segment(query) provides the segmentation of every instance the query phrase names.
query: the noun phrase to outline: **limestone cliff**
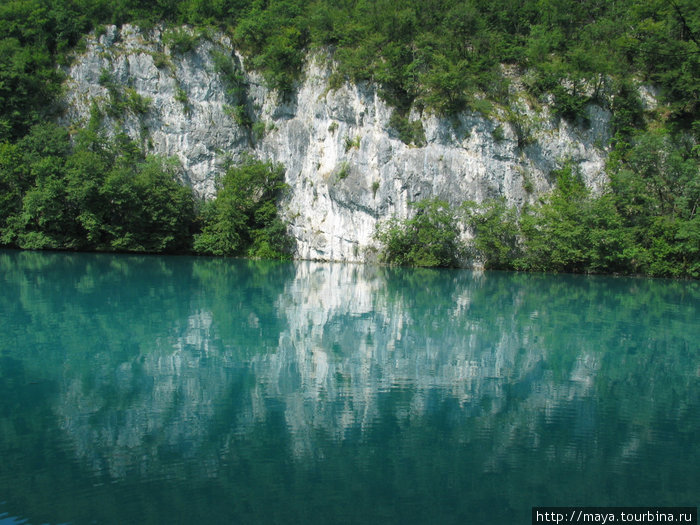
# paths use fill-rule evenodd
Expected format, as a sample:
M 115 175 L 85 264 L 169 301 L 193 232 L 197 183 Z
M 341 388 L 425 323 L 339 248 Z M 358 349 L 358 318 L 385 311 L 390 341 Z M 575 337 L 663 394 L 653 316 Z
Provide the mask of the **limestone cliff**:
M 501 195 L 514 205 L 532 202 L 552 185 L 551 172 L 568 160 L 578 165 L 587 185 L 596 191 L 606 181 L 603 169 L 609 135 L 609 112 L 594 106 L 589 107 L 589 125 L 577 127 L 551 115 L 548 108 L 529 104 L 515 76 L 511 82 L 515 103 L 508 111 L 496 108 L 490 118 L 468 111 L 447 119 L 413 110 L 408 118 L 421 123 L 426 138 L 417 144 L 404 144 L 390 122 L 393 110 L 380 98 L 377 86 L 369 84 L 330 87 L 331 61 L 327 55 L 311 55 L 294 93 L 282 95 L 267 88 L 259 74 L 248 70 L 226 36 L 214 33 L 196 35 L 192 29 L 169 30 L 192 36 L 192 45 L 186 49 L 178 48 L 161 28 L 145 31 L 129 26 L 111 27 L 87 40 L 85 48 L 67 70 L 65 124 L 84 124 L 96 107 L 106 115 L 102 125 L 111 132 L 119 128 L 140 141 L 149 152 L 178 158 L 182 179 L 204 198 L 215 195 L 217 178 L 229 161 L 237 162 L 246 154 L 284 164 L 290 191 L 281 209 L 296 243 L 296 257 L 304 259 L 362 261 L 371 257 L 375 243 L 373 236 L 378 222 L 391 216 L 406 217 L 410 213 L 409 202 L 437 196 L 454 204 Z M 114 112 L 116 95 L 125 101 Z

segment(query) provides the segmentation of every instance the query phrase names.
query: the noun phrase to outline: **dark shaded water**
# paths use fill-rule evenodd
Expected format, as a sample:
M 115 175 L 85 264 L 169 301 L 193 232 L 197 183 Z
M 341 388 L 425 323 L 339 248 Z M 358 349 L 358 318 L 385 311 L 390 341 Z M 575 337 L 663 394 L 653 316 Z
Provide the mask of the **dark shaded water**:
M 38 523 L 529 523 L 532 505 L 696 506 L 700 496 L 700 283 L 658 280 L 397 269 L 355 265 L 0 251 L 0 524 Z

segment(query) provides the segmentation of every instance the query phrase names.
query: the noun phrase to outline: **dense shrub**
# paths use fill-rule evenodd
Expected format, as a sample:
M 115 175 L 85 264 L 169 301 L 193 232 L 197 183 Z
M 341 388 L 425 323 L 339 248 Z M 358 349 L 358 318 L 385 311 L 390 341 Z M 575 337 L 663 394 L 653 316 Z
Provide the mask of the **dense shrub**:
M 11 201 L 1 201 L 5 215 L 4 223 L 0 223 L 0 241 L 5 245 L 31 249 L 76 249 L 163 252 L 184 251 L 189 248 L 190 232 L 194 219 L 194 200 L 191 191 L 176 180 L 174 166 L 154 157 L 144 157 L 137 146 L 125 136 L 118 136 L 113 140 L 108 140 L 91 130 L 83 130 L 72 146 L 65 129 L 52 124 L 36 125 L 16 148 L 5 146 L 0 149 L 0 181 L 12 196 Z
M 163 43 L 170 48 L 173 53 L 183 55 L 195 49 L 199 41 L 199 37 L 186 29 L 171 29 L 164 32 L 162 38 Z
M 389 263 L 422 266 L 447 266 L 457 263 L 462 249 L 457 240 L 461 219 L 474 236 L 465 249 L 472 259 L 480 260 L 486 268 L 557 272 L 647 274 L 646 275 L 700 278 L 700 172 L 697 149 L 691 140 L 675 142 L 663 133 L 649 132 L 636 135 L 631 145 L 620 145 L 610 164 L 611 184 L 602 194 L 594 195 L 586 188 L 575 165 L 569 163 L 551 174 L 556 179 L 555 188 L 535 205 L 526 206 L 520 211 L 508 206 L 503 198 L 488 200 L 481 203 L 467 202 L 457 211 L 452 211 L 444 202 L 432 200 L 417 204 L 418 213 L 409 220 L 392 219 L 378 229 L 377 238 L 382 245 L 382 259 Z
M 220 183 L 216 198 L 205 205 L 203 211 L 203 231 L 195 236 L 194 249 L 200 253 L 219 255 L 244 255 L 260 258 L 290 258 L 292 245 L 284 224 L 278 214 L 276 205 L 286 188 L 283 168 L 278 165 L 250 160 L 243 165 L 229 168 Z
M 222 255 L 243 255 L 259 258 L 289 258 L 293 246 L 277 210 L 277 203 L 286 188 L 283 167 L 251 160 L 241 166 L 229 169 L 222 179 L 216 199 L 202 205 L 201 216 L 197 221 L 193 192 L 176 180 L 176 164 L 156 157 L 143 156 L 139 147 L 123 134 L 109 140 L 93 129 L 81 130 L 72 145 L 65 129 L 52 124 L 36 126 L 18 145 L 0 144 L 0 213 L 0 245 L 32 249 L 103 250 L 137 252 L 187 252 L 193 249 L 199 253 Z
M 458 236 L 456 215 L 447 202 L 437 199 L 431 199 L 412 204 L 415 210 L 413 217 L 405 220 L 391 219 L 378 228 L 376 235 L 383 247 L 381 257 L 382 261 L 390 264 L 426 267 L 450 267 L 457 266 L 463 251 Z
M 479 205 L 471 204 L 466 207 L 466 222 L 474 233 L 473 249 L 488 267 L 542 271 L 571 272 L 641 273 L 654 276 L 700 277 L 700 173 L 697 148 L 692 147 L 692 140 L 674 142 L 665 134 L 650 132 L 636 135 L 631 145 L 622 144 L 610 164 L 611 186 L 600 195 L 594 197 L 584 185 L 573 166 L 568 165 L 554 173 L 557 179 L 555 189 L 534 206 L 525 207 L 519 216 L 514 208 L 508 209 L 503 201 L 489 201 Z
M 527 0 L 515 4 L 504 0 L 455 0 L 347 2 L 284 0 L 262 2 L 243 0 L 210 2 L 179 0 L 152 3 L 93 1 L 51 2 L 7 0 L 0 8 L 0 139 L 20 136 L 48 115 L 62 79 L 54 63 L 67 61 L 71 50 L 89 29 L 103 24 L 132 22 L 146 26 L 164 22 L 172 26 L 190 24 L 194 29 L 167 28 L 162 37 L 175 54 L 186 54 L 198 44 L 198 26 L 213 25 L 230 32 L 251 67 L 261 70 L 269 86 L 285 91 L 291 89 L 301 72 L 307 49 L 323 47 L 332 51 L 336 62 L 335 86 L 344 80 L 374 80 L 380 85 L 383 98 L 403 112 L 414 102 L 437 113 L 448 114 L 472 107 L 483 93 L 500 104 L 508 100 L 508 79 L 501 74 L 500 64 L 515 64 L 528 72 L 526 84 L 535 97 L 553 95 L 556 112 L 569 120 L 585 117 L 585 105 L 592 100 L 610 104 L 611 82 L 621 85 L 642 77 L 663 87 L 662 95 L 674 124 L 700 133 L 697 104 L 700 99 L 699 6 L 691 0 L 637 2 L 629 0 L 619 2 Z
M 472 257 L 480 259 L 486 269 L 511 269 L 516 259 L 522 254 L 518 241 L 518 219 L 516 210 L 507 206 L 505 198 L 500 198 L 486 201 L 480 204 L 473 202 L 467 202 L 463 204 L 462 209 L 467 226 L 472 230 L 474 237 L 470 247 Z

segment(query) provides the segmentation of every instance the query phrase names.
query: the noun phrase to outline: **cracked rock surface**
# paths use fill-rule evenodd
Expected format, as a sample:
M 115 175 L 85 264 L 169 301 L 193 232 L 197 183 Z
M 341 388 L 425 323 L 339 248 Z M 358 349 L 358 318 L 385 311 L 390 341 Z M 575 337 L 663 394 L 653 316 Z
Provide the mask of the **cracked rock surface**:
M 67 70 L 65 124 L 86 124 L 94 104 L 100 109 L 109 104 L 109 92 L 103 79 L 110 78 L 113 84 L 148 101 L 148 110 L 138 114 L 132 111 L 102 119 L 108 133 L 120 128 L 149 152 L 178 159 L 181 177 L 200 197 L 211 198 L 216 194 L 216 181 L 229 162 L 238 162 L 247 155 L 284 164 L 289 192 L 282 205 L 282 213 L 296 242 L 296 258 L 318 260 L 367 261 L 373 252 L 376 224 L 394 215 L 402 219 L 410 215 L 410 202 L 436 196 L 457 205 L 464 201 L 504 196 L 511 205 L 533 202 L 554 184 L 550 173 L 567 162 L 577 165 L 586 184 L 595 192 L 605 183 L 604 165 L 610 130 L 610 112 L 595 106 L 588 107 L 588 126 L 577 126 L 553 116 L 547 107 L 533 107 L 522 93 L 514 92 L 512 111 L 519 115 L 519 125 L 504 118 L 497 109 L 491 118 L 467 111 L 446 119 L 413 109 L 410 120 L 421 120 L 426 140 L 419 146 L 403 143 L 389 123 L 393 109 L 380 98 L 377 86 L 369 84 L 346 84 L 331 90 L 328 81 L 332 67 L 329 57 L 322 54 L 309 56 L 302 76 L 293 93 L 281 94 L 267 88 L 260 75 L 245 69 L 244 61 L 224 34 L 213 34 L 198 39 L 194 48 L 179 55 L 163 43 L 163 30 L 157 28 L 146 31 L 129 25 L 107 27 L 106 32 L 89 38 L 85 50 Z M 231 90 L 231 80 L 214 65 L 213 53 L 228 57 L 244 89 Z

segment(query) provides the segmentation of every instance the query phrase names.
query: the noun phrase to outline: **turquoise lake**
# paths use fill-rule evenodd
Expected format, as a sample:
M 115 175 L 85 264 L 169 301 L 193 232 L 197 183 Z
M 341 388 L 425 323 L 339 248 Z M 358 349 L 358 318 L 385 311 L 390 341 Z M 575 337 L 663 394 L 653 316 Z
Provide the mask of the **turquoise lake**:
M 280 263 L 230 259 L 0 251 L 0 524 L 226 524 L 511 524 L 529 524 L 532 506 L 697 506 L 700 499 L 700 282 L 631 278 L 408 269 L 307 262 Z

